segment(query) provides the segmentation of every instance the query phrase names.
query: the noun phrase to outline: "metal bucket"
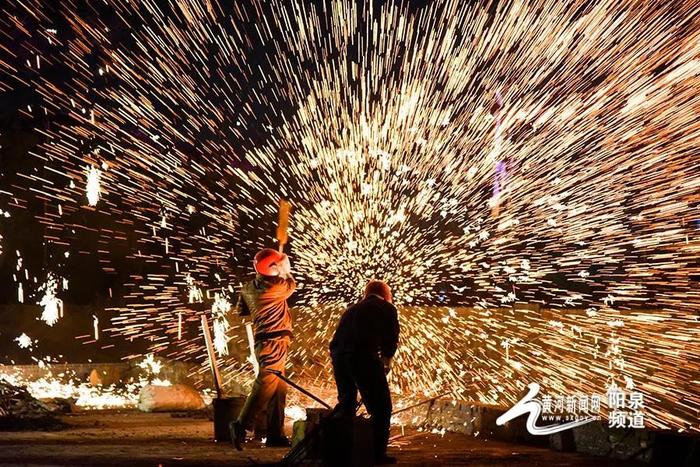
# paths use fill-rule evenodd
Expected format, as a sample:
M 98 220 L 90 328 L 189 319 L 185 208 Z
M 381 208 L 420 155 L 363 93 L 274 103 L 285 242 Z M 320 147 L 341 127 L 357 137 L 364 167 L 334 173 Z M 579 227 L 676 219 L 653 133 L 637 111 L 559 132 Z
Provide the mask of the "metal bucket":
M 229 424 L 236 420 L 245 402 L 245 397 L 231 397 L 229 398 L 217 398 L 213 399 L 214 424 L 214 442 L 230 442 Z

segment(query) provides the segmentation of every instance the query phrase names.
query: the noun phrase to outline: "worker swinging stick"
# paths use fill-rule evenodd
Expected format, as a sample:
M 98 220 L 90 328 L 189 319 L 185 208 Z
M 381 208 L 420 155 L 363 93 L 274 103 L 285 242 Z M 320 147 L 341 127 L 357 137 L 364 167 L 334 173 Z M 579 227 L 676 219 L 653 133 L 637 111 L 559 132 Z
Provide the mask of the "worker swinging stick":
M 289 446 L 289 441 L 284 432 L 284 412 L 286 401 L 287 386 L 284 380 L 277 377 L 275 373 L 285 374 L 285 369 L 288 349 L 292 335 L 292 320 L 287 301 L 297 286 L 292 274 L 289 259 L 283 252 L 283 248 L 287 241 L 287 229 L 290 204 L 280 199 L 279 219 L 277 233 L 279 245 L 278 250 L 264 248 L 256 254 L 254 260 L 255 278 L 243 285 L 239 297 L 237 309 L 241 316 L 251 316 L 253 323 L 254 357 L 258 365 L 257 375 L 250 393 L 236 421 L 229 425 L 232 443 L 237 450 L 242 450 L 246 437 L 246 430 L 251 430 L 259 413 L 267 409 L 267 435 L 266 446 Z

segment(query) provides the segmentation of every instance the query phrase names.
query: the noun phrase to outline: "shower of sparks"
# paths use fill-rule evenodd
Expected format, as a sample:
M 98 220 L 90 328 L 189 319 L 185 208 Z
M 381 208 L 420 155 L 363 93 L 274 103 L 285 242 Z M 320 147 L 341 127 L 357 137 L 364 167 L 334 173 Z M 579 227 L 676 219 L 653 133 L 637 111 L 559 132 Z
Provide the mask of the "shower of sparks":
M 212 305 L 211 313 L 213 320 L 213 329 L 214 331 L 213 344 L 216 351 L 219 356 L 224 356 L 229 355 L 228 342 L 229 323 L 227 317 L 231 310 L 231 303 L 223 296 L 219 293 L 215 293 L 214 301 Z
M 163 363 L 155 358 L 153 354 L 148 354 L 142 361 L 136 365 L 143 369 L 149 374 L 152 375 L 158 375 L 162 371 Z
M 194 280 L 189 273 L 185 277 L 185 282 L 187 286 L 189 299 L 188 302 L 190 304 L 197 303 L 201 303 L 203 300 L 203 293 L 200 287 L 196 285 Z
M 168 386 L 172 384 L 169 380 L 158 377 L 160 370 L 160 364 L 150 355 L 136 365 L 142 368 L 137 376 L 129 381 L 111 385 L 93 384 L 88 380 L 80 378 L 75 371 L 58 371 L 49 363 L 43 360 L 38 360 L 38 366 L 41 371 L 38 377 L 30 378 L 15 369 L 7 369 L 0 366 L 0 379 L 7 381 L 14 386 L 25 387 L 33 397 L 40 399 L 48 399 L 61 398 L 75 400 L 75 405 L 84 409 L 135 408 L 138 403 L 141 389 L 146 385 Z M 211 402 L 211 391 L 205 390 L 201 394 L 206 403 Z
M 90 206 L 96 206 L 100 198 L 100 185 L 101 171 L 94 167 L 90 167 L 86 169 L 87 178 L 86 189 L 86 195 Z
M 150 341 L 152 351 L 168 357 L 204 359 L 204 346 L 196 325 L 212 299 L 201 290 L 225 290 L 241 281 L 255 249 L 271 245 L 278 198 L 292 201 L 289 251 L 299 283 L 292 362 L 298 375 L 329 381 L 327 342 L 339 315 L 370 277 L 386 279 L 394 289 L 403 331 L 391 381 L 394 391 L 407 396 L 451 391 L 457 397 L 507 405 L 513 403 L 530 382 L 538 382 L 551 393 L 600 393 L 613 384 L 632 384 L 646 396 L 648 424 L 663 428 L 700 430 L 700 338 L 698 278 L 700 274 L 700 158 L 696 155 L 700 131 L 700 5 L 692 1 L 543 0 L 484 3 L 437 0 L 422 8 L 390 0 L 377 10 L 375 2 L 282 0 L 239 2 L 170 2 L 106 0 L 89 6 L 28 0 L 7 8 L 3 15 L 1 90 L 30 89 L 35 97 L 18 111 L 35 122 L 43 141 L 31 154 L 38 168 L 23 174 L 27 187 L 13 186 L 13 197 L 44 200 L 47 212 L 39 221 L 57 233 L 84 208 L 84 192 L 73 181 L 104 168 L 88 188 L 89 203 L 113 219 L 123 231 L 137 234 L 136 246 L 110 229 L 100 229 L 105 263 L 109 247 L 130 249 L 135 268 L 109 332 Z M 249 373 L 249 365 L 232 354 L 223 359 L 228 379 Z M 245 331 L 240 321 L 231 323 L 229 348 L 245 349 Z
M 39 304 L 42 308 L 41 319 L 50 326 L 56 324 L 63 315 L 63 301 L 57 297 L 58 284 L 58 280 L 53 274 L 49 274 L 46 283 L 40 288 L 45 292 Z

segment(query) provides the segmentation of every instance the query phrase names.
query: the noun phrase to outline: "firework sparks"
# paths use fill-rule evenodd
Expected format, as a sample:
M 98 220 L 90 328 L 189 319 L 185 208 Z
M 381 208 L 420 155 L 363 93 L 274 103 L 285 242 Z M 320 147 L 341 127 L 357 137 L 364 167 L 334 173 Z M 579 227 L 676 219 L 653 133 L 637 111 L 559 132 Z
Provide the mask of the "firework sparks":
M 138 363 L 138 366 L 143 369 L 146 370 L 147 374 L 157 375 L 160 374 L 163 365 L 161 361 L 156 360 L 155 356 L 152 354 L 148 354 L 142 361 Z
M 56 324 L 63 315 L 63 301 L 56 296 L 58 288 L 58 279 L 53 274 L 49 274 L 46 283 L 42 286 L 44 293 L 39 305 L 43 307 L 41 318 L 44 322 L 50 326 Z
M 188 273 L 185 278 L 188 289 L 189 304 L 196 303 L 201 303 L 203 300 L 203 293 L 201 288 L 195 284 L 194 278 Z
M 63 214 L 40 219 L 58 232 L 71 215 L 81 211 L 85 193 L 72 183 L 88 174 L 87 201 L 140 235 L 132 260 L 150 265 L 151 274 L 134 274 L 110 332 L 151 342 L 151 351 L 204 360 L 204 347 L 196 327 L 206 291 L 242 281 L 240 271 L 257 248 L 274 244 L 269 228 L 275 217 L 278 198 L 289 199 L 296 208 L 290 226 L 290 251 L 299 283 L 294 361 L 314 379 L 321 370 L 328 381 L 326 342 L 341 310 L 371 277 L 386 279 L 394 289 L 404 332 L 391 385 L 400 394 L 436 393 L 450 387 L 455 396 L 508 405 L 531 381 L 546 381 L 552 391 L 596 392 L 613 384 L 632 384 L 649 399 L 650 423 L 657 427 L 699 430 L 700 397 L 696 382 L 700 373 L 697 277 L 700 273 L 700 233 L 695 224 L 700 204 L 699 120 L 700 8 L 695 2 L 553 1 L 481 3 L 441 0 L 416 11 L 401 2 L 388 2 L 380 9 L 340 0 L 319 8 L 297 1 L 248 2 L 228 7 L 199 2 L 134 3 L 110 0 L 87 15 L 69 5 L 55 11 L 67 28 L 56 28 L 50 3 L 34 0 L 9 8 L 1 21 L 12 40 L 1 89 L 31 87 L 41 99 L 20 111 L 26 119 L 51 118 L 41 132 L 46 139 L 32 154 L 42 171 L 23 174 L 30 187 L 16 195 L 30 199 L 37 194 Z M 223 359 L 229 377 L 240 376 L 244 364 L 229 356 Z M 232 322 L 233 344 L 245 347 L 244 327 Z M 50 70 L 58 65 L 70 71 L 64 80 L 53 79 Z M 102 234 L 106 245 L 116 242 L 111 232 Z M 130 41 L 112 41 L 126 30 Z
M 94 167 L 88 167 L 86 170 L 87 177 L 86 188 L 86 195 L 90 206 L 96 206 L 100 198 L 100 185 L 101 171 Z
M 33 343 L 33 341 L 26 333 L 22 333 L 22 334 L 15 339 L 15 340 L 20 348 L 27 349 L 31 347 Z
M 216 351 L 219 356 L 225 356 L 229 354 L 228 343 L 228 335 L 229 325 L 227 317 L 231 310 L 231 303 L 219 293 L 215 293 L 214 301 L 212 305 L 211 313 L 213 318 L 213 325 L 214 335 L 213 344 Z
M 135 379 L 117 384 L 105 385 L 93 383 L 79 379 L 74 371 L 67 371 L 55 372 L 51 364 L 43 360 L 38 360 L 38 365 L 45 373 L 40 377 L 31 379 L 24 376 L 18 371 L 0 367 L 0 378 L 15 386 L 25 387 L 33 397 L 40 399 L 47 399 L 62 398 L 75 400 L 75 405 L 82 408 L 90 409 L 135 408 L 138 404 L 140 391 L 146 385 L 168 386 L 172 384 L 169 380 L 157 377 L 163 364 L 150 355 L 136 364 L 144 370 Z M 207 390 L 201 394 L 206 401 L 211 401 L 211 395 Z

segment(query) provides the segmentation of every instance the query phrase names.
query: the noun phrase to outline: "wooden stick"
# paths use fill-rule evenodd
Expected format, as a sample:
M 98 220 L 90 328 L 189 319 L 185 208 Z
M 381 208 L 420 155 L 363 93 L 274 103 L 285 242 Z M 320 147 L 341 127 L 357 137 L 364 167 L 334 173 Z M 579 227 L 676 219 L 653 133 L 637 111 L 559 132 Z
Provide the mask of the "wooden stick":
M 279 210 L 278 225 L 276 233 L 276 237 L 279 243 L 279 251 L 282 252 L 284 247 L 288 240 L 288 231 L 289 215 L 291 204 L 287 201 L 283 199 L 280 199 L 279 204 Z
M 254 333 L 253 335 L 252 323 L 245 323 L 246 332 L 249 346 L 249 355 L 248 360 L 253 366 L 255 376 L 257 377 L 259 370 L 259 364 L 256 357 L 255 352 Z
M 217 398 L 222 398 L 221 383 L 221 378 L 219 373 L 211 336 L 207 316 L 202 314 L 201 319 L 202 328 L 206 346 L 209 361 L 215 388 L 217 394 Z

